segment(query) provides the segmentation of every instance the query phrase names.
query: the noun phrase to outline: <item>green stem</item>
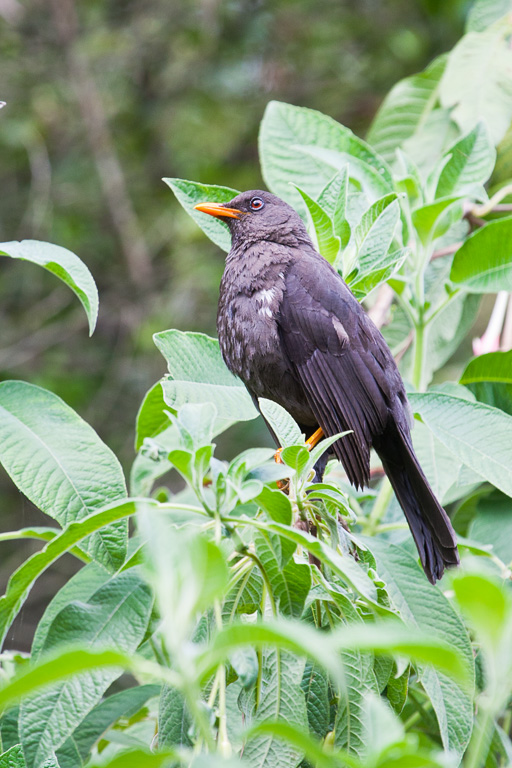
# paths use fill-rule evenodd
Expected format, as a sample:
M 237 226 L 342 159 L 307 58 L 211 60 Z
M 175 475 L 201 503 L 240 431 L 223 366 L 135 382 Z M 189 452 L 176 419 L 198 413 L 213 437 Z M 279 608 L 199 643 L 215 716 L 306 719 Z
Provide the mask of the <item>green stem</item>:
M 387 477 L 382 480 L 382 484 L 374 504 L 370 515 L 368 519 L 367 529 L 368 535 L 374 535 L 376 532 L 380 522 L 388 507 L 392 497 L 393 493 L 392 487 Z
M 488 709 L 481 711 L 481 717 L 477 719 L 476 725 L 469 745 L 465 763 L 465 768 L 480 768 L 485 764 L 490 745 L 492 734 L 491 730 L 493 721 L 492 712 Z
M 420 312 L 420 316 L 415 327 L 414 348 L 414 352 L 412 378 L 412 383 L 417 391 L 423 391 L 423 384 L 424 357 L 425 351 L 425 326 L 422 312 Z

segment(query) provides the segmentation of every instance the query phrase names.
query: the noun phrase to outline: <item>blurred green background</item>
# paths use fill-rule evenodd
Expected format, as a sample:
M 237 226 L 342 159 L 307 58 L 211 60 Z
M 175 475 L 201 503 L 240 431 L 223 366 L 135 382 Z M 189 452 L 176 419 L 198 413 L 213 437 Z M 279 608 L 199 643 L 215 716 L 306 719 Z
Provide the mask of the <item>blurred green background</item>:
M 97 333 L 89 340 L 84 311 L 68 289 L 38 267 L 8 259 L 0 260 L 0 378 L 22 378 L 53 390 L 92 424 L 128 469 L 133 459 L 134 418 L 144 393 L 166 370 L 152 339 L 153 332 L 171 327 L 214 333 L 218 286 L 223 268 L 223 256 L 184 213 L 160 178 L 174 176 L 243 189 L 262 187 L 257 155 L 257 130 L 267 101 L 275 99 L 322 110 L 363 136 L 385 93 L 397 80 L 423 68 L 436 55 L 451 48 L 462 34 L 468 2 L 461 0 L 387 0 L 137 0 L 123 2 L 56 0 L 0 0 L 0 99 L 7 104 L 0 112 L 0 241 L 29 238 L 52 241 L 77 253 L 91 269 L 101 294 Z M 69 555 L 32 595 L 8 644 L 25 648 L 46 601 L 76 566 Z M 1 530 L 46 523 L 0 469 Z M 41 546 L 31 542 L 1 551 L 0 588 L 15 565 Z

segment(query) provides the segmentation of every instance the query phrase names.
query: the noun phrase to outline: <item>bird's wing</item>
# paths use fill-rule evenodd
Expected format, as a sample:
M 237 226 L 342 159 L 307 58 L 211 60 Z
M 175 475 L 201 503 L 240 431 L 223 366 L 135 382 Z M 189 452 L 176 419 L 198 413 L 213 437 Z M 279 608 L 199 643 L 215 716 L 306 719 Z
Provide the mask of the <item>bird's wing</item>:
M 373 436 L 381 434 L 385 429 L 397 396 L 406 402 L 402 384 L 392 356 L 380 333 L 366 315 L 343 281 L 325 260 L 318 258 L 297 259 L 290 265 L 286 274 L 286 285 L 278 319 L 282 343 L 300 381 L 309 404 L 326 436 L 351 429 L 353 433 L 336 442 L 334 449 L 337 456 L 344 466 L 350 481 L 359 488 L 368 485 L 370 470 L 370 450 Z

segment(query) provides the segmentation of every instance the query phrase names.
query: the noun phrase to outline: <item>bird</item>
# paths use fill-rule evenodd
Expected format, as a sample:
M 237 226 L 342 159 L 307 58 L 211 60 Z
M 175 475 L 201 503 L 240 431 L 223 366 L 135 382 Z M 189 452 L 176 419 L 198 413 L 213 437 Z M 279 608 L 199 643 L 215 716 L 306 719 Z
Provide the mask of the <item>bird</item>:
M 221 355 L 230 371 L 241 379 L 258 408 L 258 398 L 270 399 L 285 408 L 305 434 L 313 433 L 310 446 L 321 437 L 351 431 L 333 444 L 331 450 L 343 466 L 350 483 L 360 490 L 370 483 L 370 448 L 376 451 L 410 527 L 425 574 L 432 584 L 442 577 L 445 567 L 459 565 L 456 537 L 450 519 L 436 497 L 420 465 L 411 440 L 412 413 L 398 367 L 382 335 L 335 268 L 316 250 L 302 219 L 290 205 L 267 191 L 249 190 L 224 203 L 204 202 L 194 206 L 199 212 L 213 216 L 229 225 L 231 244 L 220 286 L 217 327 Z M 326 453 L 316 467 L 318 477 L 322 476 L 329 457 Z

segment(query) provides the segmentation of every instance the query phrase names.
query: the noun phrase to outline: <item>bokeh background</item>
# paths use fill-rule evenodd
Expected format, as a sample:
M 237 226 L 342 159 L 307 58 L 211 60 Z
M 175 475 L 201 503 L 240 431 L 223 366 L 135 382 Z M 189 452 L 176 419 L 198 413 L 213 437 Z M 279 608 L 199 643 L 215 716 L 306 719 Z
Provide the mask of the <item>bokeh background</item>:
M 165 364 L 152 342 L 152 333 L 170 327 L 214 333 L 218 286 L 223 268 L 223 256 L 184 213 L 160 178 L 174 176 L 243 189 L 262 187 L 257 155 L 258 127 L 267 101 L 276 99 L 321 110 L 363 136 L 385 93 L 397 80 L 422 69 L 436 55 L 451 48 L 462 34 L 469 1 L 463 0 L 141 0 L 24 0 L 0 0 L 0 99 L 7 104 L 0 112 L 0 241 L 30 238 L 54 242 L 76 252 L 91 269 L 101 294 L 98 328 L 89 340 L 84 311 L 68 289 L 38 267 L 8 259 L 0 260 L 0 379 L 21 378 L 55 391 L 98 431 L 128 469 L 133 459 L 134 420 L 143 394 L 165 371 Z M 28 649 L 33 629 L 49 598 L 76 567 L 69 555 L 35 589 L 7 642 L 9 646 Z M 34 509 L 0 468 L 0 531 L 47 523 L 43 514 Z M 41 545 L 32 542 L 0 545 L 0 590 L 17 563 Z

